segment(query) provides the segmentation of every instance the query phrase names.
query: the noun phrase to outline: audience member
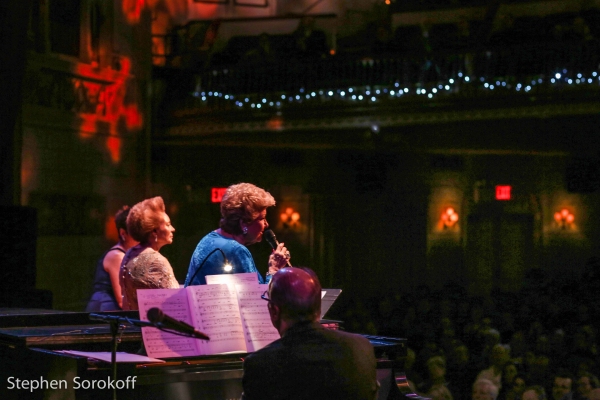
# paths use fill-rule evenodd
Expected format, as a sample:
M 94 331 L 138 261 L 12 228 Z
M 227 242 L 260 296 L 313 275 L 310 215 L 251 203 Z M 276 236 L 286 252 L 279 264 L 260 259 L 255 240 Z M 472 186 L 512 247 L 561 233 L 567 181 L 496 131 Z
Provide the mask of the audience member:
M 528 370 L 528 374 L 527 378 L 530 385 L 543 385 L 551 379 L 551 372 L 549 368 L 550 361 L 548 356 L 544 355 L 535 355 L 530 366 Z
M 240 62 L 247 66 L 258 67 L 256 66 L 264 67 L 277 61 L 277 55 L 272 48 L 270 36 L 268 33 L 261 33 L 258 37 L 257 47 L 248 50 L 241 58 Z
M 583 372 L 578 374 L 577 381 L 576 390 L 574 398 L 579 399 L 589 399 L 592 390 L 600 387 L 600 382 L 596 376 L 588 372 Z
M 406 357 L 404 363 L 404 371 L 406 375 L 409 386 L 411 389 L 411 391 L 416 393 L 418 386 L 423 380 L 421 376 L 415 371 L 413 367 L 415 363 L 416 359 L 416 354 L 412 348 L 407 348 L 407 352 Z
M 437 81 L 440 77 L 441 71 L 432 47 L 431 40 L 431 27 L 432 25 L 430 21 L 426 21 L 421 24 L 421 40 L 419 48 L 421 49 L 421 53 L 420 57 L 421 67 L 418 82 L 422 84 Z
M 591 390 L 589 394 L 589 400 L 600 400 L 600 388 L 596 388 L 596 389 Z
M 453 348 L 448 354 L 448 370 L 446 376 L 448 380 L 448 387 L 453 395 L 455 400 L 467 400 L 471 398 L 471 391 L 472 385 L 478 372 L 471 359 L 468 347 L 463 342 L 456 342 Z
M 505 400 L 521 400 L 522 395 L 526 387 L 526 383 L 524 375 L 518 375 L 514 378 L 512 386 L 506 393 Z
M 514 332 L 509 341 L 509 345 L 511 350 L 511 359 L 516 362 L 521 364 L 524 363 L 525 355 L 527 351 L 527 345 L 524 332 L 521 330 L 517 330 L 519 331 Z
M 562 400 L 560 399 L 569 400 L 572 398 L 572 377 L 568 372 L 564 371 L 559 371 L 554 374 L 552 385 L 552 399 L 555 400 Z
M 502 372 L 501 386 L 499 390 L 498 400 L 505 400 L 509 397 L 509 393 L 513 393 L 514 380 L 518 375 L 518 370 L 516 365 L 513 361 L 508 361 L 505 365 Z
M 212 50 L 216 40 L 221 23 L 217 19 L 209 24 L 202 24 L 203 29 L 195 30 L 189 30 L 188 33 L 190 36 L 186 38 L 187 45 L 192 50 L 185 54 L 181 61 L 184 66 L 194 71 L 200 71 L 207 67 L 211 62 Z
M 474 383 L 472 389 L 472 400 L 496 400 L 498 395 L 498 388 L 490 381 L 486 379 L 477 379 Z
M 462 73 L 467 76 L 473 76 L 474 72 L 474 62 L 475 40 L 472 34 L 469 22 L 466 18 L 462 17 L 457 23 L 456 49 L 456 53 L 459 54 L 458 59 L 458 68 L 457 73 L 463 72 Z
M 521 399 L 524 400 L 546 400 L 546 394 L 545 390 L 542 386 L 536 385 L 534 386 L 530 386 L 528 387 L 523 391 Z
M 501 388 L 502 384 L 502 374 L 504 366 L 510 357 L 510 351 L 507 345 L 497 344 L 493 346 L 489 361 L 490 365 L 487 369 L 483 370 L 478 374 L 477 379 L 486 379 L 492 382 L 497 388 Z
M 549 337 L 549 350 L 552 357 L 552 368 L 556 370 L 557 369 L 563 367 L 562 364 L 567 356 L 567 346 L 565 342 L 565 334 L 564 330 L 559 328 L 554 330 Z
M 369 37 L 371 41 L 370 46 L 370 55 L 373 57 L 388 57 L 393 55 L 394 50 L 393 33 L 389 24 L 385 23 L 378 23 L 373 26 L 374 33 Z
M 425 397 L 431 398 L 435 400 L 452 400 L 452 395 L 447 386 L 446 375 L 446 360 L 440 355 L 431 357 L 427 361 L 427 366 L 428 378 L 419 386 L 419 392 L 423 393 Z
M 315 18 L 310 16 L 305 16 L 301 18 L 298 26 L 292 35 L 293 35 L 295 42 L 295 56 L 301 61 L 307 62 L 325 58 L 328 53 L 327 42 L 326 36 L 324 32 L 315 28 Z

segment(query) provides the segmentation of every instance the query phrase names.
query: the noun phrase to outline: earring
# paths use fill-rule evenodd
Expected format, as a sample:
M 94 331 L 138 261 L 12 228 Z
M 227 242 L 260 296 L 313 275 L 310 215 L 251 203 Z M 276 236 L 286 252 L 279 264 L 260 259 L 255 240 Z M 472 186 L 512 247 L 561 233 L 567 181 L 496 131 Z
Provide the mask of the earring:
M 159 241 L 158 240 L 158 238 L 156 234 L 155 236 L 155 242 Z
M 246 235 L 248 233 L 248 229 L 247 227 L 243 227 L 242 232 L 243 230 L 243 235 Z

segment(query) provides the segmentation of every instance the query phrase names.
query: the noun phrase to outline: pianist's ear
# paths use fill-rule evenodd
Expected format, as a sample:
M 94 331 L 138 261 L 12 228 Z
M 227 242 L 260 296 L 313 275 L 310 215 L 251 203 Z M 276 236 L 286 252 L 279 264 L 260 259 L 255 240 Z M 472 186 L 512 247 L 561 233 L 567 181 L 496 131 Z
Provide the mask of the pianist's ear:
M 280 320 L 281 315 L 279 307 L 275 305 L 271 302 L 269 302 L 267 306 L 268 306 L 268 308 L 271 320 L 274 326 L 277 328 L 277 324 Z

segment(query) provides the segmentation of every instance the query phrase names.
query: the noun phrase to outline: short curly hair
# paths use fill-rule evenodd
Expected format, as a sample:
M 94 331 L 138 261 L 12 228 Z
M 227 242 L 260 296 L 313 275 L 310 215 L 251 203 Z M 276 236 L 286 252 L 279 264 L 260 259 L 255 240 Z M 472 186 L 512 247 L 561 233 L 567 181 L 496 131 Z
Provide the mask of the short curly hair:
M 152 231 L 160 226 L 162 214 L 165 213 L 165 205 L 162 197 L 159 196 L 150 198 L 136 204 L 132 207 L 127 218 L 127 230 L 130 236 L 137 241 L 142 243 L 147 242 Z
M 220 221 L 220 226 L 222 230 L 230 234 L 242 234 L 240 221 L 249 223 L 258 217 L 261 212 L 267 208 L 276 204 L 275 200 L 270 193 L 250 183 L 239 183 L 228 187 L 222 199 L 220 208 L 222 217 Z

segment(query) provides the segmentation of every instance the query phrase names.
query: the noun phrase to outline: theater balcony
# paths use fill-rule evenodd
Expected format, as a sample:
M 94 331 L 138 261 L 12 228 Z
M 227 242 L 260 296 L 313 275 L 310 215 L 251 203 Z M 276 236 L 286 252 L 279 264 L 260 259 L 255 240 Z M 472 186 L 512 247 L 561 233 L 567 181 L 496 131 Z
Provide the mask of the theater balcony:
M 428 28 L 427 43 L 423 43 L 423 27 L 418 25 L 399 25 L 384 46 L 350 38 L 338 41 L 337 48 L 318 54 L 300 55 L 289 50 L 292 35 L 272 35 L 267 37 L 271 52 L 269 57 L 248 57 L 247 50 L 259 47 L 260 36 L 233 37 L 224 50 L 208 59 L 180 39 L 190 37 L 197 23 L 192 22 L 159 39 L 168 43 L 160 66 L 155 66 L 154 138 L 158 144 L 262 145 L 318 148 L 363 146 L 365 135 L 372 139 L 386 129 L 385 145 L 392 145 L 401 140 L 391 132 L 406 126 L 424 126 L 457 122 L 551 118 L 593 115 L 600 112 L 598 97 L 600 89 L 600 43 L 594 36 L 556 35 L 556 27 L 575 16 L 564 13 L 543 17 L 521 17 L 514 22 L 514 30 L 496 35 L 486 30 L 481 21 L 469 21 L 471 32 L 470 39 L 460 39 L 460 24 L 438 23 Z M 596 20 L 598 13 L 587 13 L 589 26 Z M 283 133 L 302 132 L 291 140 Z M 281 132 L 265 139 L 268 132 Z M 488 39 L 476 40 L 480 34 Z

